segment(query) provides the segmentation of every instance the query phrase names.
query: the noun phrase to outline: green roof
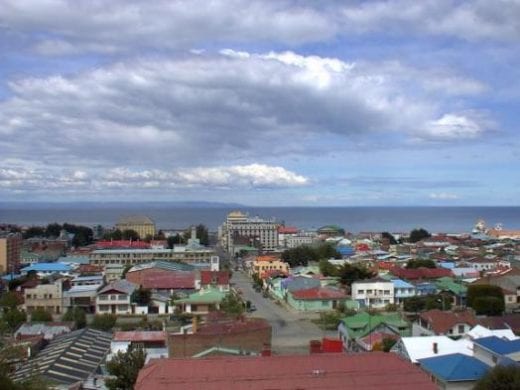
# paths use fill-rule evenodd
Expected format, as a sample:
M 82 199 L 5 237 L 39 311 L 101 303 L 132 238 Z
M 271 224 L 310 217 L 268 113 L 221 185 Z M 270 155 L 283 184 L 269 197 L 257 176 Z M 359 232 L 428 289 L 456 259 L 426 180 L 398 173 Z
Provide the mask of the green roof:
M 402 319 L 402 318 L 398 312 L 390 313 L 370 314 L 367 312 L 361 312 L 354 315 L 343 318 L 342 323 L 346 327 L 353 338 L 363 337 L 371 332 L 381 324 L 387 325 L 394 328 L 409 328 L 409 323 Z
M 458 296 L 462 295 L 466 295 L 467 291 L 467 287 L 465 285 L 455 282 L 453 278 L 447 277 L 442 277 L 435 281 L 435 284 L 438 290 L 450 291 L 451 292 Z
M 230 292 L 223 292 L 218 289 L 212 288 L 207 288 L 209 289 L 204 289 L 197 292 L 189 295 L 187 298 L 175 300 L 175 304 L 180 303 L 188 303 L 192 304 L 207 303 L 218 303 Z

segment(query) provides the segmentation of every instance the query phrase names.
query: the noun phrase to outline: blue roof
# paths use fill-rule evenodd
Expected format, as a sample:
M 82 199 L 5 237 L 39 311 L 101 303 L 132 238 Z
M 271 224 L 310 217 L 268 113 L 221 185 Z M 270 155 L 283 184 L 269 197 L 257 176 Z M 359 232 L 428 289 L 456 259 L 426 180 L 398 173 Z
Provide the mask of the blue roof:
M 394 288 L 415 288 L 415 286 L 411 284 L 400 279 L 392 279 L 391 281 L 393 282 L 394 286 Z
M 336 249 L 341 255 L 351 255 L 355 253 L 355 251 L 352 247 L 346 246 L 337 246 Z
M 455 268 L 455 264 L 454 262 L 449 262 L 445 261 L 438 263 L 440 266 L 441 267 L 447 269 L 451 269 Z
M 490 367 L 481 361 L 473 357 L 458 353 L 417 360 L 422 368 L 432 374 L 437 378 L 447 382 L 452 381 L 475 381 L 479 379 L 489 371 Z
M 505 340 L 496 336 L 491 336 L 487 337 L 481 338 L 474 340 L 474 343 L 481 346 L 486 349 L 501 355 L 505 355 L 513 353 L 520 351 L 520 339 L 514 340 Z
M 66 272 L 71 270 L 72 269 L 69 265 L 62 263 L 57 262 L 53 262 L 51 263 L 38 263 L 32 264 L 32 265 L 21 269 L 22 272 L 26 273 L 30 271 L 43 272 L 58 272 L 62 271 Z

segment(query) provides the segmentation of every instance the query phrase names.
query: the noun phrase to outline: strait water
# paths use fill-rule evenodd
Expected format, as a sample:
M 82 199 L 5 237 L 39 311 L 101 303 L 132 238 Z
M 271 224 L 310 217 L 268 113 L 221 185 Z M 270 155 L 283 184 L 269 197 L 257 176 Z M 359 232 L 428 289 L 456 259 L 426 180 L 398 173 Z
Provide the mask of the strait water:
M 252 216 L 259 216 L 263 218 L 273 218 L 288 225 L 306 229 L 316 229 L 324 225 L 336 224 L 353 233 L 371 231 L 409 232 L 413 228 L 421 227 L 433 232 L 446 232 L 451 233 L 470 232 L 477 220 L 481 218 L 491 227 L 500 222 L 505 229 L 520 229 L 520 207 L 245 207 L 183 207 L 160 204 L 87 204 L 68 205 L 4 204 L 0 206 L 0 224 L 5 223 L 24 225 L 44 225 L 54 222 L 62 223 L 66 222 L 91 226 L 99 224 L 106 226 L 113 226 L 121 216 L 143 214 L 152 218 L 159 229 L 183 229 L 193 224 L 205 224 L 213 232 L 224 221 L 228 212 L 238 208 Z

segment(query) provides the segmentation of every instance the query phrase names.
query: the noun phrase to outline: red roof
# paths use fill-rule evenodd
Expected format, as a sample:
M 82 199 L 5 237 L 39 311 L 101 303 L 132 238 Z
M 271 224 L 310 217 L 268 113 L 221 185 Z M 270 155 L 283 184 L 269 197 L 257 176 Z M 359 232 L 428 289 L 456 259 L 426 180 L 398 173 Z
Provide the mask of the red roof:
M 398 355 L 379 352 L 353 355 L 320 353 L 321 354 L 260 357 L 220 357 L 200 359 L 154 359 L 140 371 L 135 387 L 136 390 L 165 390 L 175 388 L 186 390 L 202 389 L 211 390 L 241 390 L 246 388 L 250 390 L 271 389 L 285 390 L 292 389 L 329 389 L 334 390 L 345 389 L 426 390 L 433 390 L 437 388 L 427 374 L 411 363 L 402 359 Z
M 111 241 L 99 241 L 95 243 L 96 248 L 101 249 L 106 249 L 125 248 L 148 249 L 150 248 L 150 244 L 146 242 L 142 241 L 122 240 L 113 240 Z
M 278 229 L 278 233 L 281 234 L 297 234 L 298 232 L 298 228 L 290 226 L 280 226 Z
M 467 310 L 459 312 L 454 312 L 442 311 L 438 309 L 433 309 L 420 314 L 420 318 L 430 324 L 433 331 L 437 334 L 442 334 L 446 333 L 457 324 L 467 324 L 472 327 L 477 325 L 477 320 L 474 314 Z
M 148 289 L 163 289 L 167 290 L 174 289 L 195 289 L 195 273 L 187 271 L 171 272 L 158 271 L 156 272 L 151 272 L 143 275 L 141 282 L 142 287 Z
M 317 300 L 338 299 L 342 299 L 346 298 L 346 294 L 344 292 L 334 289 L 323 287 L 317 287 L 313 288 L 294 291 L 291 293 L 294 299 L 305 300 Z
M 141 342 L 166 342 L 166 333 L 162 331 L 120 331 L 115 333 L 113 337 L 113 341 Z
M 201 285 L 215 284 L 218 285 L 228 285 L 230 281 L 229 271 L 213 271 L 203 270 L 200 271 L 201 281 Z
M 435 279 L 443 277 L 453 277 L 451 270 L 443 268 L 427 268 L 423 267 L 415 269 L 409 269 L 398 267 L 396 266 L 389 271 L 396 276 L 403 279 L 413 280 L 422 279 Z
M 244 318 L 243 320 L 229 319 L 218 320 L 213 322 L 209 322 L 199 327 L 197 334 L 209 335 L 224 334 L 232 334 L 262 330 L 262 329 L 271 328 L 271 326 L 268 321 L 262 318 Z

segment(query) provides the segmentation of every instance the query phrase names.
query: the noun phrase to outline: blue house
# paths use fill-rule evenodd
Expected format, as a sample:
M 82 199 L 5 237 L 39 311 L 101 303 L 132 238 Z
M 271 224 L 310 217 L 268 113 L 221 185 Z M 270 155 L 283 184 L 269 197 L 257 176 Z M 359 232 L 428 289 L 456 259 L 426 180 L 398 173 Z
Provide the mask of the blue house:
M 491 367 L 474 357 L 465 355 L 460 353 L 445 355 L 417 360 L 422 368 L 422 369 L 431 374 L 439 388 L 446 389 L 472 389 L 476 381 L 486 374 Z
M 63 263 L 57 262 L 53 262 L 49 263 L 35 263 L 27 267 L 21 269 L 21 273 L 26 274 L 29 272 L 34 271 L 41 277 L 47 276 L 55 273 L 59 273 L 65 275 L 69 275 L 73 268 L 69 265 Z
M 400 279 L 393 279 L 391 280 L 394 285 L 394 303 L 398 304 L 402 303 L 404 299 L 412 297 L 416 295 L 416 287 L 412 284 L 404 281 Z

